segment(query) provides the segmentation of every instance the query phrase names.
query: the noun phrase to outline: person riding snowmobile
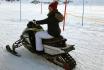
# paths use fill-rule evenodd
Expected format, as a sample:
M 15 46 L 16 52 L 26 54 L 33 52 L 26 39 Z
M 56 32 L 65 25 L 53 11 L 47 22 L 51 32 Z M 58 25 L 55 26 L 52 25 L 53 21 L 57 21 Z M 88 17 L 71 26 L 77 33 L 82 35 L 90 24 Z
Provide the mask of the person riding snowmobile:
M 62 22 L 64 18 L 62 14 L 58 11 L 57 6 L 58 6 L 58 2 L 57 1 L 53 1 L 55 2 L 50 3 L 48 8 L 49 10 L 49 12 L 47 16 L 49 16 L 45 19 L 43 20 L 33 21 L 37 24 L 41 24 L 39 25 L 43 24 L 47 24 L 48 28 L 46 31 L 42 31 L 36 32 L 35 36 L 36 44 L 36 49 L 35 49 L 37 54 L 43 54 L 44 52 L 44 48 L 42 44 L 42 39 L 48 39 L 56 37 L 59 37 L 61 32 L 59 25 L 59 22 Z M 28 26 L 30 25 L 29 23 Z

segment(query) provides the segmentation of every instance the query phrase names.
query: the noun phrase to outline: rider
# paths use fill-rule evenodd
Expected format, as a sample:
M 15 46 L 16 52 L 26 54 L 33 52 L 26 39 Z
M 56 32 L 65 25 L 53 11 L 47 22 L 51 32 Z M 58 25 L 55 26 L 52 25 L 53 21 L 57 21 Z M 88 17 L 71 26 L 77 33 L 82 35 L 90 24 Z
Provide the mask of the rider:
M 59 22 L 63 21 L 64 18 L 62 14 L 58 11 L 57 6 L 58 6 L 58 2 L 56 1 L 52 1 L 54 2 L 50 3 L 48 8 L 49 10 L 49 12 L 47 16 L 49 17 L 45 18 L 47 19 L 41 20 L 36 21 L 36 24 L 47 24 L 48 28 L 46 31 L 40 31 L 35 34 L 36 44 L 36 51 L 38 54 L 42 54 L 44 51 L 44 49 L 42 43 L 42 39 L 49 39 L 55 37 L 59 37 L 61 32 L 59 25 Z

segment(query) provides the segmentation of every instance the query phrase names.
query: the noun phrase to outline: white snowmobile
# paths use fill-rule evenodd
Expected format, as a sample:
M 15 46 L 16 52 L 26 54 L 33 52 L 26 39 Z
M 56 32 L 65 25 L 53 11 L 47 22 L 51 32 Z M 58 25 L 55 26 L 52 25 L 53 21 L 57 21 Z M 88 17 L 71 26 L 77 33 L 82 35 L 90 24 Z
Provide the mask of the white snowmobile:
M 42 40 L 44 47 L 44 52 L 46 52 L 42 55 L 40 56 L 42 56 L 49 61 L 57 65 L 67 69 L 68 70 L 73 70 L 75 68 L 76 64 L 76 62 L 69 53 L 70 51 L 75 50 L 74 45 L 67 45 L 66 43 L 66 39 L 61 36 L 60 37 L 49 39 L 44 39 Z M 6 45 L 6 47 L 7 51 L 8 51 L 14 55 L 19 56 L 21 56 L 14 50 L 17 48 L 21 46 L 23 46 L 29 50 L 29 51 L 33 53 L 37 52 L 34 50 L 36 49 L 35 46 L 35 39 L 34 34 L 38 31 L 44 30 L 43 29 L 40 25 L 34 24 L 34 21 L 30 21 L 29 23 L 31 24 L 25 29 L 20 37 L 20 39 L 13 43 L 13 44 L 11 49 L 9 45 Z

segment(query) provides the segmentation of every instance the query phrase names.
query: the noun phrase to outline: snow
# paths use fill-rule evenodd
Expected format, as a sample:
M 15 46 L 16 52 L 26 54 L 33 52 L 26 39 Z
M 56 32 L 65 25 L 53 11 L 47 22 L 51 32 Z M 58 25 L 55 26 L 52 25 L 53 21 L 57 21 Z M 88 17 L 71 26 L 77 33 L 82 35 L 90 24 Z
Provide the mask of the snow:
M 104 38 L 104 15 L 104 6 L 85 6 L 85 14 L 84 25 L 82 26 L 81 20 L 82 6 L 69 6 L 68 4 L 67 12 L 65 30 L 63 31 L 62 29 L 62 35 L 69 40 L 66 42 L 69 44 L 75 44 L 75 50 L 71 52 L 70 53 L 77 63 L 75 70 L 104 70 L 104 42 L 103 44 Z M 19 14 L 20 8 L 19 10 L 20 6 L 18 3 L 1 3 L 0 6 L 0 45 L 0 54 L 1 52 L 0 59 L 0 70 L 39 70 L 65 70 L 49 62 L 40 56 L 38 56 L 29 52 L 28 50 L 23 47 L 18 48 L 17 51 L 23 56 L 19 58 L 8 53 L 5 49 L 5 47 L 7 44 L 12 45 L 12 43 L 19 39 L 19 37 L 26 26 L 27 22 L 33 19 L 40 20 L 38 19 L 43 19 L 48 16 L 47 15 L 48 11 L 47 4 L 43 5 L 43 11 L 41 15 L 40 8 L 40 4 L 34 5 L 36 4 L 31 4 L 25 3 L 27 4 L 22 4 L 21 23 L 20 20 L 20 12 Z M 65 6 L 62 5 L 58 6 L 60 12 L 64 13 L 64 7 Z M 61 30 L 63 25 L 61 22 L 60 24 Z M 44 29 L 46 29 L 46 25 L 43 25 Z M 88 19 L 89 18 L 91 19 Z

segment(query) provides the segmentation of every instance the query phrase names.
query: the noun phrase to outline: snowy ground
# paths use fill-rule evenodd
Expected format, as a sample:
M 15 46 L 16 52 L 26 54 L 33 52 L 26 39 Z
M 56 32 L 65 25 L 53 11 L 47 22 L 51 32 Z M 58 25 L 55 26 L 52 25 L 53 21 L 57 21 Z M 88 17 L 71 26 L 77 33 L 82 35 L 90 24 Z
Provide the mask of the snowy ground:
M 66 19 L 66 23 L 65 30 L 61 32 L 63 36 L 68 39 L 67 43 L 70 44 L 75 44 L 76 46 L 75 45 L 76 50 L 71 52 L 70 53 L 76 61 L 77 63 L 75 70 L 104 70 L 104 31 L 104 8 L 103 8 L 104 6 L 86 6 L 85 13 L 86 19 L 84 19 L 84 26 L 81 25 L 81 19 L 82 7 L 80 6 L 68 6 L 67 11 L 68 13 Z M 40 9 L 40 5 L 28 4 L 22 4 L 22 20 L 20 23 L 19 9 L 19 5 L 18 3 L 14 4 L 16 3 L 9 4 L 11 3 L 3 3 L 5 4 L 0 4 L 0 54 L 1 52 L 0 59 L 0 70 L 63 70 L 63 69 L 50 63 L 46 60 L 42 58 L 41 57 L 31 53 L 23 47 L 21 47 L 18 49 L 16 50 L 23 56 L 19 58 L 12 55 L 8 53 L 7 52 L 5 49 L 5 45 L 8 44 L 12 45 L 13 42 L 17 40 L 26 26 L 27 22 L 33 19 L 37 19 L 36 20 L 45 18 L 47 13 L 48 13 L 47 6 L 48 5 L 43 5 L 43 12 L 41 15 Z M 59 9 L 62 13 L 64 12 L 63 10 L 64 8 L 62 4 L 61 6 L 60 4 Z M 60 24 L 61 30 L 62 28 L 62 24 Z M 46 26 L 42 26 L 44 27 L 45 30 L 46 28 Z M 90 19 L 91 18 L 93 19 Z

